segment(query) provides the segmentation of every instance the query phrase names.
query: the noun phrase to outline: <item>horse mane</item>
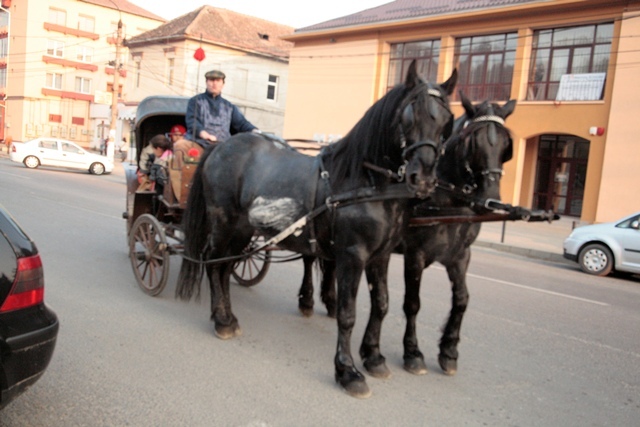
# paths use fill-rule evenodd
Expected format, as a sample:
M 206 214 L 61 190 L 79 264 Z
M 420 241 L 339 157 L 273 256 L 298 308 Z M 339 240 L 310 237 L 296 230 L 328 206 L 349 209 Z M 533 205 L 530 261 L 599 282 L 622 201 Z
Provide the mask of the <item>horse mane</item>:
M 395 87 L 370 107 L 354 127 L 340 140 L 324 149 L 321 155 L 325 166 L 330 173 L 331 184 L 335 188 L 339 188 L 346 183 L 350 187 L 357 187 L 359 178 L 363 175 L 363 162 L 367 161 L 377 165 L 385 165 L 389 166 L 392 161 L 399 159 L 400 151 L 393 152 L 395 145 L 388 142 L 397 139 L 397 126 L 399 121 L 398 108 L 409 92 L 404 83 Z

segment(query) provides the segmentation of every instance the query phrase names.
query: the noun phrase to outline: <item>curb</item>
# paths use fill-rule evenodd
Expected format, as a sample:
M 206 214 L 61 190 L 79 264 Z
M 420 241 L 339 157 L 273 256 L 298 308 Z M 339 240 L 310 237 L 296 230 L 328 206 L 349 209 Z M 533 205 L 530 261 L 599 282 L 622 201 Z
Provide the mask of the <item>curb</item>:
M 475 245 L 513 254 L 535 259 L 546 261 L 570 265 L 574 265 L 576 264 L 567 259 L 561 254 L 532 249 L 523 248 L 499 243 L 476 240 L 473 245 Z

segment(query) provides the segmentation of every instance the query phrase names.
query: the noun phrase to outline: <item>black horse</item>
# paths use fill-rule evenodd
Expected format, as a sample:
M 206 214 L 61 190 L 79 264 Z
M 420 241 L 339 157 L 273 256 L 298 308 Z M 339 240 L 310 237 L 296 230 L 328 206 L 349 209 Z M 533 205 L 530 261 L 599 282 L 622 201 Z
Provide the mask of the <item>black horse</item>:
M 412 215 L 416 217 L 486 214 L 486 200 L 500 200 L 500 180 L 503 172 L 502 164 L 512 158 L 512 142 L 509 131 L 504 125 L 504 120 L 514 111 L 516 100 L 509 101 L 502 106 L 487 102 L 474 106 L 461 94 L 465 114 L 457 120 L 453 137 L 445 143 L 443 155 L 437 164 L 438 188 L 429 201 L 416 206 Z M 454 375 L 457 369 L 458 345 L 462 320 L 469 298 L 466 282 L 466 275 L 470 260 L 470 245 L 477 239 L 481 226 L 481 222 L 461 222 L 410 228 L 403 239 L 405 294 L 403 308 L 407 321 L 404 339 L 404 367 L 408 372 L 424 375 L 427 371 L 423 356 L 419 349 L 416 334 L 416 317 L 420 307 L 420 285 L 423 270 L 436 261 L 445 266 L 452 288 L 452 307 L 440 341 L 439 365 L 447 375 Z
M 452 283 L 452 309 L 441 338 L 439 363 L 445 373 L 452 376 L 456 372 L 461 323 L 468 301 L 466 274 L 470 259 L 470 245 L 476 240 L 482 223 L 470 221 L 473 215 L 485 213 L 486 200 L 500 200 L 500 178 L 502 174 L 502 164 L 512 158 L 512 142 L 509 132 L 504 125 L 504 121 L 514 110 L 516 102 L 512 100 L 503 105 L 485 102 L 475 106 L 461 93 L 465 114 L 456 121 L 453 135 L 444 145 L 444 153 L 437 166 L 438 188 L 429 199 L 416 205 L 412 210 L 412 216 L 426 219 L 430 217 L 451 218 L 451 223 L 410 228 L 396 251 L 404 254 L 405 281 L 406 293 L 403 307 L 407 320 L 404 342 L 404 366 L 407 371 L 416 374 L 425 374 L 427 370 L 423 356 L 418 347 L 416 332 L 416 317 L 420 307 L 419 293 L 422 271 L 436 261 L 444 265 Z M 320 259 L 321 277 L 321 300 L 325 305 L 329 316 L 334 318 L 336 306 L 334 264 L 330 261 Z M 304 260 L 305 272 L 299 294 L 299 309 L 306 316 L 312 315 L 314 302 L 312 268 L 315 258 L 307 256 Z M 470 220 L 455 223 L 456 218 L 466 218 Z
M 177 296 L 187 300 L 199 293 L 202 274 L 205 265 L 211 288 L 211 310 L 217 336 L 224 339 L 239 335 L 240 327 L 231 309 L 229 290 L 229 278 L 233 264 L 256 230 L 281 247 L 298 253 L 335 260 L 338 286 L 338 343 L 335 358 L 335 378 L 350 395 L 365 398 L 371 394 L 364 377 L 356 368 L 351 353 L 350 339 L 355 320 L 355 299 L 363 269 L 371 286 L 372 309 L 360 352 L 365 367 L 373 376 L 386 377 L 389 372 L 379 348 L 380 328 L 388 307 L 387 268 L 391 252 L 399 242 L 408 219 L 409 197 L 425 197 L 436 189 L 435 167 L 444 135 L 454 122 L 447 102 L 457 78 L 455 71 L 448 81 L 439 85 L 425 82 L 417 75 L 415 62 L 410 66 L 405 82 L 390 91 L 371 107 L 347 135 L 314 158 L 296 152 L 256 134 L 242 134 L 234 136 L 204 154 L 195 173 L 186 209 L 183 216 L 184 254 L 176 291 Z

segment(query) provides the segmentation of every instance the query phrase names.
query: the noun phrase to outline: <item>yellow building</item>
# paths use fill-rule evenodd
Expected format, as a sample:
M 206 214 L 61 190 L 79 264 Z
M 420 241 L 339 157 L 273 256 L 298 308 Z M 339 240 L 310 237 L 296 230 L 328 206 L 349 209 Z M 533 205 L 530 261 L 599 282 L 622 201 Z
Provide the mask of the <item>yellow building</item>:
M 447 79 L 455 67 L 459 71 L 458 88 L 474 101 L 488 100 L 503 103 L 510 99 L 518 100 L 515 113 L 506 121 L 514 136 L 514 158 L 506 164 L 502 185 L 503 201 L 536 209 L 552 209 L 562 215 L 578 217 L 585 222 L 609 221 L 640 209 L 640 143 L 635 140 L 640 132 L 639 108 L 640 34 L 640 1 L 594 0 L 398 0 L 365 11 L 297 30 L 285 39 L 294 43 L 290 56 L 288 93 L 284 131 L 284 137 L 331 139 L 347 133 L 369 106 L 402 78 L 410 61 L 417 58 L 422 74 L 430 80 L 440 82 Z M 457 116 L 462 110 L 457 95 L 452 101 L 452 109 Z
M 163 23 L 164 19 L 124 0 L 2 0 L 0 27 L 0 90 L 5 96 L 2 111 L 2 138 L 10 137 L 15 141 L 24 141 L 40 136 L 51 136 L 71 139 L 86 147 L 97 147 L 108 134 L 111 118 L 111 97 L 113 93 L 115 64 L 118 65 L 118 100 L 123 101 L 122 89 L 128 79 L 126 50 L 122 48 L 116 61 L 117 25 L 122 22 L 122 38 L 130 37 L 154 28 Z M 119 127 L 117 142 L 125 135 Z

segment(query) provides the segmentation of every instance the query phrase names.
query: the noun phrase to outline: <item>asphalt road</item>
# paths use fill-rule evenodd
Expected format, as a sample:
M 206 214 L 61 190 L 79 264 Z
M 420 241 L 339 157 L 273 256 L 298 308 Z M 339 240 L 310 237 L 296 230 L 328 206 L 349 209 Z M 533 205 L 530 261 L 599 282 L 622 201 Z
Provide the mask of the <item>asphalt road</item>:
M 209 320 L 208 289 L 203 287 L 203 301 L 186 303 L 172 297 L 180 259 L 172 256 L 170 281 L 161 296 L 152 298 L 138 290 L 128 258 L 124 220 L 125 190 L 122 175 L 94 176 L 83 173 L 28 169 L 0 158 L 0 203 L 9 209 L 41 249 L 46 284 L 45 299 L 60 317 L 61 326 L 54 358 L 42 379 L 0 413 L 1 426 L 418 426 L 637 426 L 640 408 L 640 282 L 616 277 L 594 278 L 564 264 L 547 263 L 475 247 L 468 277 L 471 299 L 463 325 L 457 376 L 443 376 L 437 364 L 437 345 L 442 324 L 450 308 L 450 293 L 445 271 L 438 265 L 424 272 L 418 334 L 430 374 L 416 377 L 402 370 L 403 299 L 401 258 L 394 256 L 390 268 L 390 310 L 383 327 L 381 347 L 393 375 L 387 381 L 368 377 L 373 396 L 365 401 L 348 397 L 333 381 L 333 359 L 336 343 L 336 324 L 317 303 L 315 316 L 304 319 L 297 311 L 297 291 L 302 275 L 301 261 L 273 265 L 264 281 L 251 289 L 232 285 L 232 305 L 243 329 L 243 336 L 227 342 L 214 338 Z M 356 355 L 369 310 L 368 295 L 363 281 L 358 298 L 358 317 L 351 348 Z

